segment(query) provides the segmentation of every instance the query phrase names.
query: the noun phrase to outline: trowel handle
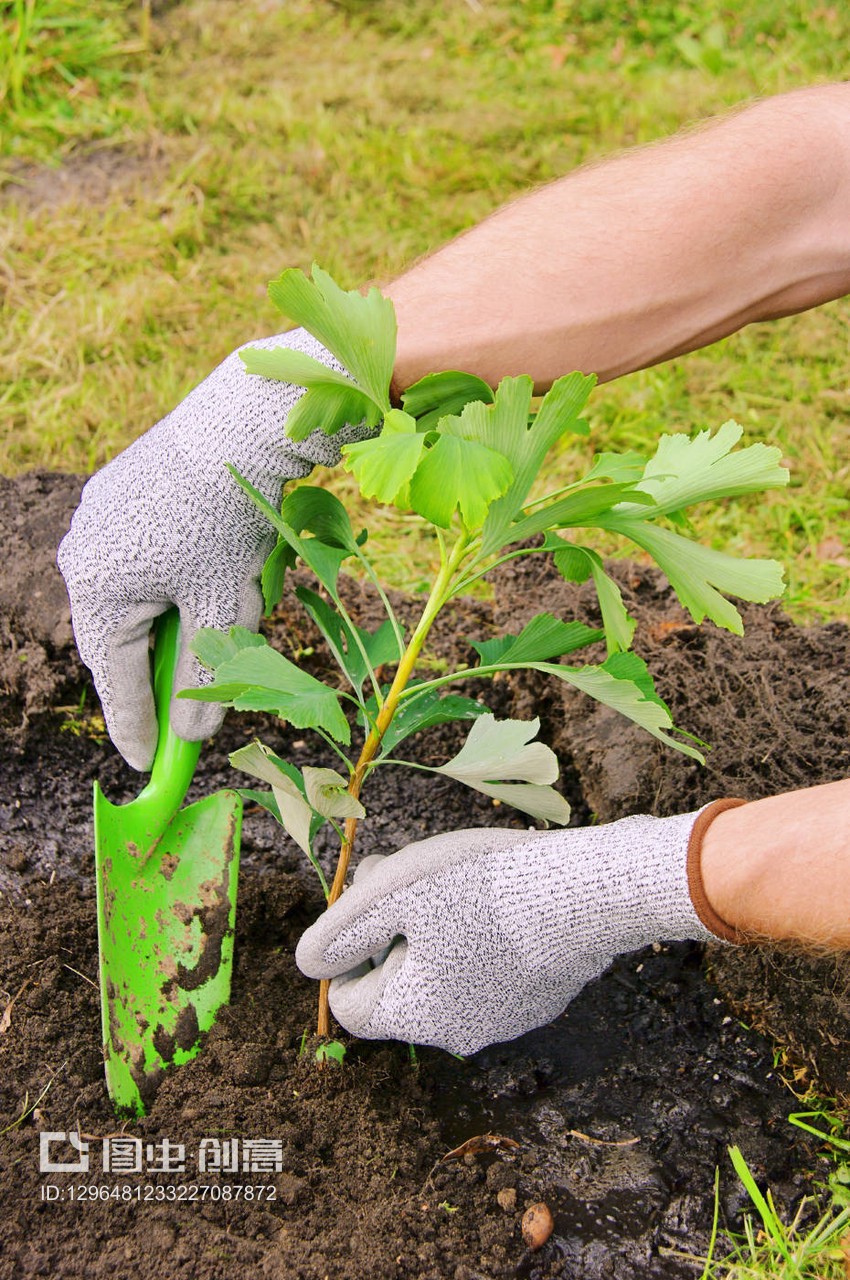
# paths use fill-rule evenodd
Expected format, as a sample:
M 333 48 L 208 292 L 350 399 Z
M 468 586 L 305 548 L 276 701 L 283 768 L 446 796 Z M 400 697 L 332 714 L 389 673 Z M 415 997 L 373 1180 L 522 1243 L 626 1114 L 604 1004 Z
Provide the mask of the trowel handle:
M 150 781 L 135 803 L 150 804 L 167 822 L 180 807 L 193 777 L 201 747 L 201 742 L 188 742 L 178 737 L 171 727 L 169 714 L 175 674 L 180 648 L 180 617 L 177 608 L 172 608 L 157 619 L 154 628 L 154 692 L 159 733 Z

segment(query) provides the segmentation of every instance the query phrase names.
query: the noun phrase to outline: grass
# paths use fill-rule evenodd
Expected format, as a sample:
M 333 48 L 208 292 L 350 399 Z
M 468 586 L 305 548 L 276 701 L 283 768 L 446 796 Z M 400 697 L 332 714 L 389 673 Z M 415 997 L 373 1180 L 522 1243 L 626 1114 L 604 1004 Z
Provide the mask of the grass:
M 6 199 L 0 207 L 0 274 L 4 289 L 0 349 L 0 470 L 9 475 L 35 465 L 90 472 L 163 414 L 237 344 L 278 327 L 263 285 L 285 265 L 322 264 L 349 285 L 387 278 L 514 195 L 588 160 L 668 133 L 750 97 L 840 76 L 850 23 L 843 5 L 811 12 L 805 4 L 747 3 L 740 11 L 715 3 L 626 4 L 615 12 L 594 0 L 457 0 L 269 4 L 195 0 L 152 18 L 146 4 L 13 0 L 0 17 L 0 134 Z M 840 301 L 806 316 L 751 328 L 708 350 L 600 388 L 593 402 L 594 447 L 643 446 L 658 432 L 740 419 L 749 436 L 779 442 L 795 474 L 793 491 L 749 508 L 742 504 L 714 513 L 706 528 L 713 539 L 750 554 L 774 554 L 789 565 L 789 606 L 798 618 L 846 618 L 850 449 L 844 369 L 850 306 Z M 18 166 L 24 158 L 61 164 L 76 198 L 57 206 L 32 207 Z M 399 586 L 417 588 L 430 553 L 404 531 L 380 538 L 384 572 Z M 105 200 L 86 201 L 87 167 L 108 159 L 115 179 Z M 559 457 L 555 479 L 586 461 L 587 452 Z M 342 475 L 325 481 L 353 503 L 353 492 Z
M 715 1260 L 720 1199 L 719 1173 L 715 1186 L 715 1213 L 709 1253 L 705 1259 L 692 1259 L 704 1263 L 701 1280 L 845 1280 L 850 1272 L 850 1169 L 846 1159 L 850 1143 L 841 1136 L 846 1124 L 833 1107 L 822 1105 L 816 1110 L 790 1115 L 789 1120 L 798 1127 L 823 1139 L 834 1161 L 834 1171 L 829 1180 L 825 1205 L 809 1197 L 803 1199 L 789 1224 L 782 1221 L 769 1189 L 762 1192 L 740 1148 L 729 1148 L 730 1161 L 750 1199 L 752 1210 L 744 1215 L 744 1229 L 740 1235 L 729 1234 L 733 1249 L 723 1257 Z
M 846 8 L 764 0 L 759 4 L 631 3 L 613 9 L 595 0 L 339 0 L 335 3 L 193 0 L 152 16 L 144 3 L 12 0 L 0 14 L 0 132 L 5 199 L 0 208 L 0 272 L 3 294 L 0 334 L 0 471 L 10 474 L 32 466 L 93 470 L 163 415 L 235 345 L 278 327 L 263 284 L 284 267 L 319 261 L 346 284 L 385 279 L 515 194 L 585 161 L 661 136 L 753 96 L 841 76 L 850 29 Z M 779 442 L 794 472 L 793 493 L 714 513 L 707 532 L 743 552 L 776 555 L 789 565 L 789 608 L 801 619 L 848 617 L 846 506 L 850 456 L 845 360 L 850 307 L 845 300 L 803 317 L 754 327 L 703 352 L 601 388 L 593 401 L 594 446 L 604 448 L 627 442 L 642 448 L 662 429 L 689 429 L 739 417 L 750 437 Z M 413 535 L 374 530 L 392 582 L 413 589 L 425 575 L 428 553 Z M 71 200 L 33 208 L 19 164 L 24 158 L 60 164 Z M 87 167 L 109 160 L 112 194 L 87 202 Z M 566 452 L 557 464 L 557 479 L 581 460 Z M 326 481 L 353 502 L 344 476 Z
M 80 0 L 7 0 L 0 9 L 0 111 L 5 127 L 0 134 L 0 154 L 50 157 L 59 145 L 78 139 L 112 136 L 132 114 L 122 97 L 128 78 L 126 68 L 132 56 L 146 51 L 146 39 L 132 37 L 127 20 L 127 6 L 118 0 L 101 0 L 95 7 Z M 140 36 L 145 31 L 147 7 L 139 6 Z

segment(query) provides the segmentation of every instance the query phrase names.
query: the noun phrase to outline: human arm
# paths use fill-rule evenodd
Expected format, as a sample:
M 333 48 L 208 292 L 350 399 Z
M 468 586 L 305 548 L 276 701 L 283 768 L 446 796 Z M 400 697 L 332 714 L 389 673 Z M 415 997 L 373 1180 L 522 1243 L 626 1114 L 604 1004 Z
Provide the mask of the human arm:
M 850 82 L 809 88 L 767 99 L 703 127 L 578 170 L 511 203 L 404 274 L 387 288 L 400 322 L 394 385 L 397 391 L 436 369 L 463 367 L 493 385 L 508 374 L 530 373 L 541 391 L 566 370 L 577 368 L 608 380 L 712 343 L 749 323 L 799 312 L 850 292 Z

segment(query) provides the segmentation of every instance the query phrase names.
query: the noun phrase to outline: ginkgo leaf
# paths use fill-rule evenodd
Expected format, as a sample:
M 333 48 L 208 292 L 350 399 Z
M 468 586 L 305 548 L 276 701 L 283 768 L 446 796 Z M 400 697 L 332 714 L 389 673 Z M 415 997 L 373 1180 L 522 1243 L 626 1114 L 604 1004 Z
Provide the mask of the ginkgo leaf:
M 517 636 L 508 635 L 481 642 L 470 642 L 479 655 L 482 667 L 504 662 L 521 663 L 529 661 L 543 661 L 567 654 L 603 638 L 604 633 L 579 621 L 565 622 L 548 613 L 541 613 L 532 619 Z
M 474 789 L 500 802 L 504 803 L 541 821 L 565 825 L 569 822 L 571 810 L 567 801 L 553 787 L 524 783 L 478 783 Z
M 387 755 L 403 740 L 415 733 L 441 724 L 473 719 L 488 714 L 487 707 L 472 699 L 455 694 L 441 695 L 440 690 L 430 689 L 422 693 L 417 693 L 415 684 L 407 687 L 405 699 L 400 702 L 397 710 L 383 736 L 381 746 L 382 754 Z M 366 708 L 374 718 L 378 710 L 371 699 Z
M 356 554 L 366 534 L 356 536 L 343 502 L 328 490 L 314 485 L 299 485 L 288 493 L 281 504 L 280 518 L 298 534 L 308 531 L 327 544 L 345 549 L 352 554 Z
M 225 632 L 212 628 L 202 628 L 197 631 L 189 646 L 191 650 L 205 667 L 214 669 L 246 648 L 262 648 L 268 646 L 265 638 L 241 626 L 235 626 Z
M 450 527 L 454 513 L 459 509 L 465 525 L 470 531 L 479 528 L 486 518 L 491 503 L 507 489 L 513 477 L 511 465 L 503 455 L 472 440 L 467 440 L 445 429 L 425 454 L 410 482 L 409 495 L 412 508 L 433 524 L 443 528 Z
M 253 485 L 228 463 L 228 468 L 235 479 L 273 526 L 283 540 L 313 571 L 332 596 L 336 596 L 336 585 L 342 562 L 352 553 L 349 543 L 340 547 L 334 537 L 334 546 L 317 537 L 304 540 L 296 531 Z M 294 509 L 287 506 L 289 499 L 313 487 L 303 486 L 296 489 L 288 496 L 283 505 L 291 515 Z M 285 553 L 280 552 L 280 568 L 292 563 Z M 315 490 L 332 499 L 332 495 L 323 490 Z
M 509 459 L 514 472 L 513 481 L 505 495 L 492 505 L 484 530 L 483 553 L 488 554 L 504 545 L 512 524 L 522 508 L 547 454 L 559 438 L 568 431 L 584 435 L 585 426 L 579 416 L 596 381 L 595 377 L 573 373 L 555 381 L 545 397 L 537 414 L 529 426 L 528 413 L 533 388 L 530 378 L 504 379 L 497 388 L 495 406 L 500 412 L 493 445 Z
M 422 458 L 425 448 L 425 436 L 417 432 L 415 419 L 408 414 L 394 409 L 385 419 L 383 429 L 378 437 L 344 446 L 342 450 L 345 468 L 355 476 L 363 496 L 389 505 L 395 502 L 414 474 Z
M 494 396 L 491 387 L 477 376 L 460 371 L 446 371 L 427 375 L 405 391 L 401 397 L 405 411 L 418 420 L 418 427 L 421 432 L 435 427 L 440 419 L 447 414 L 458 415 L 470 402 L 480 401 L 486 404 L 492 403 Z
M 475 721 L 464 745 L 454 758 L 436 770 L 473 786 L 477 781 L 518 780 L 541 784 L 549 784 L 557 779 L 559 770 L 554 752 L 544 744 L 533 741 L 540 728 L 539 717 L 531 721 L 511 720 L 498 720 L 490 712 Z
M 389 388 L 395 358 L 396 324 L 393 303 L 373 287 L 367 294 L 342 290 L 329 275 L 314 264 L 311 281 L 298 269 L 289 269 L 269 285 L 269 295 L 279 309 L 314 336 L 337 358 L 358 385 L 384 413 L 390 411 Z
M 272 788 L 272 793 L 281 816 L 281 822 L 287 832 L 298 845 L 308 856 L 312 856 L 312 844 L 315 815 L 309 803 L 305 800 L 296 784 L 289 777 L 282 776 L 280 782 Z
M 366 814 L 365 808 L 356 798 L 348 793 L 346 779 L 333 769 L 305 766 L 302 771 L 308 802 L 317 813 L 327 818 L 364 818 Z
M 680 601 L 697 623 L 706 617 L 736 634 L 743 634 L 743 622 L 737 609 L 721 592 L 746 600 L 762 603 L 780 596 L 784 590 L 783 566 L 776 561 L 751 558 L 735 558 L 643 520 L 611 514 L 605 518 L 603 527 L 622 533 L 648 552 L 667 576 Z
M 570 684 L 635 722 L 656 738 L 677 750 L 703 763 L 705 758 L 694 746 L 670 736 L 672 732 L 677 732 L 668 709 L 656 692 L 645 663 L 635 653 L 615 654 L 600 666 L 590 666 L 575 668 L 560 664 L 540 663 L 531 664 L 534 668 Z
M 230 754 L 229 761 L 234 767 L 273 787 L 279 785 L 282 776 L 288 777 L 292 781 L 292 772 L 298 772 L 295 767 L 282 760 L 261 742 L 256 740 Z
M 348 425 L 374 428 L 381 419 L 381 410 L 358 387 L 329 383 L 312 385 L 295 403 L 286 418 L 286 436 L 295 441 L 302 441 L 318 429 L 331 437 Z
M 601 557 L 592 549 L 575 545 L 551 533 L 545 539 L 543 551 L 554 551 L 553 559 L 556 567 L 567 581 L 584 582 L 592 575 L 597 593 L 609 654 L 629 649 L 637 625 L 626 610 L 619 587 L 606 571 Z
M 213 682 L 200 688 L 183 690 L 178 697 L 194 700 L 219 702 L 239 710 L 272 711 L 298 728 L 321 728 L 341 743 L 350 743 L 350 727 L 343 713 L 337 693 L 297 667 L 277 651 L 266 645 L 261 648 L 247 647 L 217 666 Z
M 585 477 L 585 481 L 607 479 L 620 483 L 638 482 L 642 477 L 647 463 L 646 457 L 634 451 L 625 451 L 621 453 L 603 452 L 595 455 L 591 468 Z
M 306 801 L 304 780 L 296 767 L 280 759 L 260 742 L 256 741 L 232 753 L 229 758 L 231 765 L 272 786 L 271 796 L 243 791 L 243 795 L 249 794 L 272 813 L 300 848 L 312 859 L 312 841 L 324 820 Z
M 558 779 L 559 767 L 553 751 L 542 743 L 532 741 L 539 730 L 540 721 L 498 720 L 489 712 L 475 721 L 464 745 L 454 758 L 434 771 L 453 778 L 482 793 L 506 802 L 545 821 L 567 822 L 569 817 L 569 805 L 548 785 Z
M 652 458 L 647 463 L 639 487 L 651 495 L 662 512 L 676 512 L 695 503 L 785 486 L 789 481 L 789 471 L 780 465 L 781 450 L 758 442 L 732 453 L 743 432 L 743 427 L 730 419 L 715 432 L 703 431 L 691 438 L 684 434 L 663 435 Z
M 583 527 L 601 526 L 601 519 L 614 508 L 625 501 L 654 508 L 654 502 L 650 495 L 642 493 L 631 483 L 608 483 L 600 485 L 589 485 L 541 507 L 517 520 L 503 536 L 503 544 L 521 541 L 554 528 Z
M 265 616 L 269 616 L 281 600 L 284 588 L 286 569 L 294 567 L 296 559 L 295 553 L 278 534 L 278 540 L 265 562 L 261 574 L 261 586 L 263 597 Z
M 282 346 L 273 348 L 249 347 L 240 350 L 239 355 L 248 373 L 271 378 L 307 388 L 315 386 L 336 385 L 348 390 L 358 390 L 355 383 L 345 374 L 294 348 Z

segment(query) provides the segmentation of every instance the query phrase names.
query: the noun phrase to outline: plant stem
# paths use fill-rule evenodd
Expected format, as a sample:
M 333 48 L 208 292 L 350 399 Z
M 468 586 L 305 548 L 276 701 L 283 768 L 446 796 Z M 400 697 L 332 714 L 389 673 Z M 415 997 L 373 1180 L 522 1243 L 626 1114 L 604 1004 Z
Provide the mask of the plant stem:
M 364 743 L 347 790 L 355 799 L 359 799 L 360 791 L 370 763 L 379 749 L 383 736 L 392 720 L 403 692 L 412 676 L 415 664 L 425 640 L 436 617 L 450 596 L 454 577 L 463 561 L 469 547 L 469 535 L 463 531 L 448 556 L 443 551 L 444 544 L 441 537 L 441 566 L 410 642 L 399 662 L 393 681 L 373 726 Z M 328 898 L 328 907 L 332 906 L 342 894 L 356 834 L 358 819 L 349 817 L 345 823 L 338 862 Z M 320 1036 L 327 1037 L 329 1033 L 328 980 L 321 980 L 320 985 L 317 1031 Z

